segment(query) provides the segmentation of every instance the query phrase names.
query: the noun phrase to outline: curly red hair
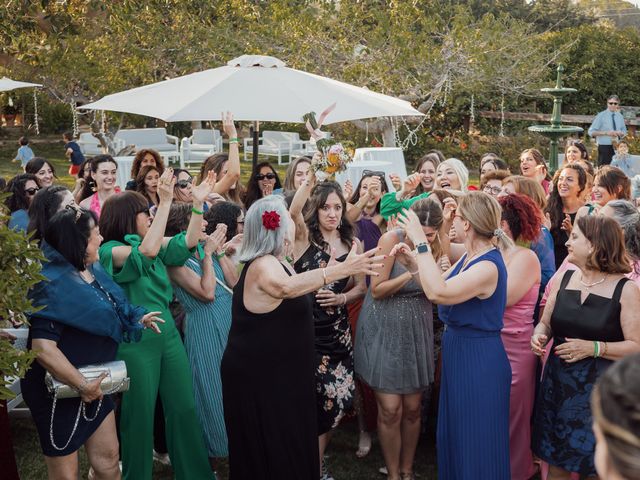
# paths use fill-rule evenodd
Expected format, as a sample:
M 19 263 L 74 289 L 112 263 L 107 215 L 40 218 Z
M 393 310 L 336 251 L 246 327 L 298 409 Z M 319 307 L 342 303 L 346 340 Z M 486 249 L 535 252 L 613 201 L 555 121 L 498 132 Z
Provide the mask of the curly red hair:
M 511 194 L 498 199 L 502 209 L 502 220 L 506 221 L 513 236 L 514 241 L 532 241 L 537 240 L 540 234 L 542 221 L 540 210 L 534 202 L 527 196 L 520 194 Z

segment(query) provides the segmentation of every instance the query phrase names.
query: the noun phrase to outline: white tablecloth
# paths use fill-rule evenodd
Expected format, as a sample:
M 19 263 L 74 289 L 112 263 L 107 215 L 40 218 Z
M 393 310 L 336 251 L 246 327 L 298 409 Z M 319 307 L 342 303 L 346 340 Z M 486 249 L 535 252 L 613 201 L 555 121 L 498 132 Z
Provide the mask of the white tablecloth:
M 130 179 L 131 169 L 135 156 L 123 156 L 121 157 L 115 157 L 117 164 L 117 175 L 116 182 L 119 187 L 124 190 L 127 183 Z
M 379 148 L 357 148 L 354 155 L 354 162 L 367 161 L 379 161 L 391 163 L 392 167 L 389 173 L 397 173 L 402 179 L 406 178 L 407 173 L 404 156 L 402 149 L 397 147 L 383 147 Z
M 393 166 L 391 162 L 361 160 L 357 162 L 353 161 L 347 165 L 347 170 L 339 173 L 335 176 L 337 182 L 343 186 L 347 179 L 351 181 L 354 188 L 357 186 L 365 170 L 380 171 L 385 172 L 385 177 L 389 190 L 393 190 L 393 189 L 389 175 L 391 173 L 397 173 L 397 171 L 393 169 Z

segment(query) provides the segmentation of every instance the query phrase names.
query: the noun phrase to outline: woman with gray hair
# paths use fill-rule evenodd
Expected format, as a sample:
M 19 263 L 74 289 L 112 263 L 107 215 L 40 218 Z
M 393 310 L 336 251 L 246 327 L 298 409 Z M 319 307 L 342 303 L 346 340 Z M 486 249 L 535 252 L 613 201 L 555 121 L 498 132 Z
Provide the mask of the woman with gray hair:
M 255 201 L 245 216 L 244 236 L 240 259 L 245 265 L 234 291 L 231 328 L 221 367 L 224 413 L 228 437 L 230 473 L 233 480 L 276 479 L 317 480 L 319 469 L 315 384 L 315 352 L 311 293 L 331 283 L 354 274 L 378 275 L 374 270 L 381 267 L 381 257 L 374 255 L 374 250 L 358 255 L 354 245 L 344 262 L 330 263 L 325 267 L 297 274 L 286 261 L 291 252 L 295 235 L 295 226 L 282 198 L 278 196 L 269 196 Z

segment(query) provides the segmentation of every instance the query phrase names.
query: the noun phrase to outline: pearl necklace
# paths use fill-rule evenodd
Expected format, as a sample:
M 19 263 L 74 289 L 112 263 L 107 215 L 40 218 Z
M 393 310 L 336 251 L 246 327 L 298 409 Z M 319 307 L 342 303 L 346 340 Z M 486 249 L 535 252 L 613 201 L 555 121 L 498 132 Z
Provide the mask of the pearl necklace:
M 605 274 L 603 278 L 600 280 L 590 284 L 586 283 L 582 280 L 582 275 L 579 281 L 583 287 L 584 286 L 587 290 L 589 289 L 604 282 L 606 279 L 608 275 L 609 274 Z

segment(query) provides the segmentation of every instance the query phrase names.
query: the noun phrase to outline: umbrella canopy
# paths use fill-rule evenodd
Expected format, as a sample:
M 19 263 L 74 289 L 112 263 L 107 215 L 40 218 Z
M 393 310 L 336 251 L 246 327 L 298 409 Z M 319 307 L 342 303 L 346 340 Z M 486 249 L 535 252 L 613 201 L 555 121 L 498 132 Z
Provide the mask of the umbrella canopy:
M 9 91 L 22 88 L 35 87 L 41 87 L 41 84 L 32 83 L 17 81 L 10 79 L 6 77 L 2 77 L 0 80 L 0 92 Z
M 100 100 L 80 107 L 86 109 L 115 111 L 138 114 L 158 118 L 167 122 L 220 120 L 222 111 L 232 111 L 235 120 L 248 121 L 302 122 L 302 116 L 311 111 L 320 112 L 333 103 L 337 104 L 334 111 L 326 119 L 325 124 L 384 116 L 423 116 L 409 102 L 324 77 L 286 67 L 283 61 L 273 57 L 244 55 L 231 61 L 225 66 L 199 72 L 106 96 Z

